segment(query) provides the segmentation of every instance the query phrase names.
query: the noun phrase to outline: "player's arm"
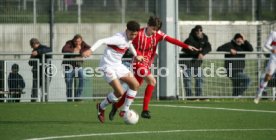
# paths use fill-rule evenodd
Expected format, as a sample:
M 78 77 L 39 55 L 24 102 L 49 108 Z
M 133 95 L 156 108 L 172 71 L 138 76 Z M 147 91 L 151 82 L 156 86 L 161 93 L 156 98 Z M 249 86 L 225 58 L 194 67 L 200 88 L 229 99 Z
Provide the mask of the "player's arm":
M 137 55 L 137 53 L 133 45 L 131 43 L 129 49 L 130 51 L 133 55 L 135 59 L 139 62 L 143 61 L 144 59 L 144 57 L 140 55 Z
M 106 37 L 105 39 L 101 39 L 97 41 L 95 41 L 97 42 L 93 44 L 93 46 L 89 49 L 93 52 L 92 53 L 98 49 L 101 45 L 106 44 L 107 40 L 106 42 Z
M 198 51 L 198 49 L 192 46 L 190 46 L 178 40 L 167 35 L 164 37 L 164 41 L 165 40 L 175 45 L 182 47 L 184 49 L 188 49 L 192 51 Z
M 271 44 L 273 40 L 273 31 L 269 36 L 265 44 L 265 48 L 266 48 L 271 51 L 273 51 L 273 46 L 272 48 Z
M 98 40 L 98 42 L 97 40 L 95 44 L 94 42 L 94 45 L 89 49 L 93 52 L 92 53 L 102 45 L 113 45 L 117 46 L 121 45 L 123 41 L 122 40 L 121 38 L 116 36 L 111 36 L 113 37 L 110 37 Z

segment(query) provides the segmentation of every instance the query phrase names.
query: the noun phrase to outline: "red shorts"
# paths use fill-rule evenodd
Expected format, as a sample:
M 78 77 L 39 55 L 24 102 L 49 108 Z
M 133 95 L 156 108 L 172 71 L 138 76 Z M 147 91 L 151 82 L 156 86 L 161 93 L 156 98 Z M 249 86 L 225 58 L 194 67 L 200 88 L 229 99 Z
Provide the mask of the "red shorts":
M 151 73 L 150 69 L 146 66 L 142 65 L 144 64 L 139 64 L 135 63 L 132 65 L 134 75 L 137 80 L 141 86 L 142 82 L 143 84 L 143 78 L 151 74 Z

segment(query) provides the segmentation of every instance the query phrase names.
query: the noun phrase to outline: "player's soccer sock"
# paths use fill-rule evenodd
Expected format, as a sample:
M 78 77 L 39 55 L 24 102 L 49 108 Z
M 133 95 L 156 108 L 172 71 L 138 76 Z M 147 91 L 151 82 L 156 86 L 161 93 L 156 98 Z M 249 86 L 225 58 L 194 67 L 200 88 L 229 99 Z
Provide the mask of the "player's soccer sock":
M 145 91 L 144 98 L 143 107 L 143 111 L 148 111 L 148 106 L 152 96 L 153 91 L 155 87 L 156 86 L 150 85 L 148 84 Z
M 109 104 L 114 103 L 118 101 L 118 99 L 114 94 L 112 91 L 111 93 L 109 93 L 105 99 L 100 103 L 100 108 L 104 110 L 105 110 L 105 109 Z
M 128 89 L 125 99 L 125 101 L 122 108 L 122 111 L 128 111 L 130 106 L 134 100 L 135 97 L 137 93 L 138 92 L 130 89 Z
M 123 95 L 117 103 L 115 103 L 115 107 L 118 109 L 119 108 L 124 104 L 126 95 L 127 94 L 127 90 L 129 89 L 128 85 L 126 83 L 122 83 L 122 85 L 124 93 Z
M 262 93 L 267 85 L 269 83 L 265 81 L 262 81 L 259 88 L 258 92 L 258 96 L 259 98 L 262 94 Z
M 124 94 L 116 104 L 115 102 L 115 107 L 118 109 L 119 108 L 124 104 L 127 92 L 124 93 Z

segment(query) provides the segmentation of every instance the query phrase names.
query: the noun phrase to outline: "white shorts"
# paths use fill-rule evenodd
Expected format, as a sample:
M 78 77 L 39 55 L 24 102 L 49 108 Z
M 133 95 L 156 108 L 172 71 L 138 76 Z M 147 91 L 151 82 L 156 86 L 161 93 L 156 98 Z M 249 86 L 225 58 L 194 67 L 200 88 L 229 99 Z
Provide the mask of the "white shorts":
M 114 80 L 117 79 L 121 79 L 119 78 L 127 76 L 130 72 L 131 71 L 122 64 L 118 64 L 116 65 L 108 66 L 104 66 L 101 68 L 101 72 L 102 70 L 104 74 L 104 79 L 109 83 Z
M 266 67 L 266 73 L 270 75 L 273 75 L 276 69 L 276 58 L 275 54 L 271 54 L 269 61 Z

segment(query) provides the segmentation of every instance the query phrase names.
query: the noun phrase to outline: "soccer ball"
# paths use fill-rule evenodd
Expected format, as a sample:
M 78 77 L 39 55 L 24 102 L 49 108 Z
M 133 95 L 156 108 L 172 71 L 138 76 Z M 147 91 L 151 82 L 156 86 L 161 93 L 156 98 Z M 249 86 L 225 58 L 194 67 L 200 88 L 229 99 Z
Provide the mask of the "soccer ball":
M 139 115 L 133 110 L 130 110 L 126 112 L 125 113 L 123 117 L 124 121 L 126 124 L 130 124 L 133 125 L 137 123 L 139 119 Z

